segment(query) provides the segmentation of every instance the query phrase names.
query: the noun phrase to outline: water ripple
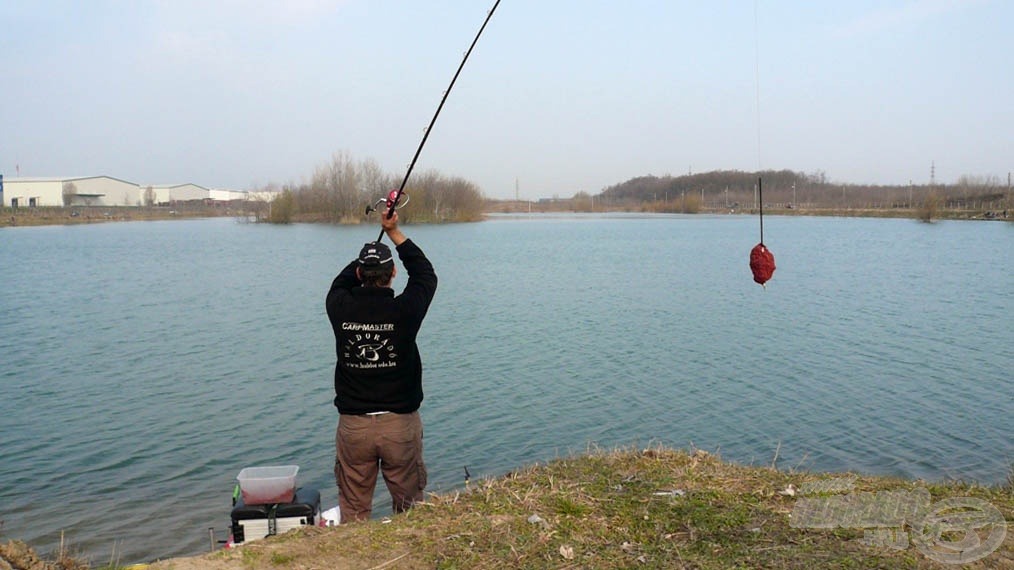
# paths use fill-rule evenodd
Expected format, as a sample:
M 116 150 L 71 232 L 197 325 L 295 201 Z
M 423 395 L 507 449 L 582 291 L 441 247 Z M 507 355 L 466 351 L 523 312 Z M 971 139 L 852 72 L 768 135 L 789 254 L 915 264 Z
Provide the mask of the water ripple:
M 743 463 L 769 464 L 778 448 L 780 466 L 1000 482 L 1012 457 L 1014 340 L 1007 318 L 1014 307 L 1014 292 L 1006 265 L 1013 236 L 1006 224 L 941 223 L 930 226 L 899 220 L 772 218 L 772 245 L 780 266 L 766 292 L 751 282 L 745 256 L 754 242 L 755 221 L 737 217 L 579 217 L 554 219 L 499 219 L 482 224 L 411 227 L 441 274 L 440 290 L 419 338 L 425 369 L 426 450 L 433 492 L 460 487 L 466 464 L 476 478 L 589 448 L 645 444 L 696 445 Z M 299 226 L 280 228 L 215 220 L 6 231 L 0 253 L 2 386 L 0 406 L 0 515 L 6 535 L 54 548 L 62 530 L 80 550 L 102 562 L 118 542 L 125 563 L 204 551 L 209 527 L 224 528 L 236 474 L 246 465 L 300 464 L 300 484 L 320 487 L 327 503 L 334 504 L 332 379 L 335 344 L 322 307 L 327 284 L 363 240 L 362 228 Z M 374 502 L 379 513 L 391 504 L 381 485 Z

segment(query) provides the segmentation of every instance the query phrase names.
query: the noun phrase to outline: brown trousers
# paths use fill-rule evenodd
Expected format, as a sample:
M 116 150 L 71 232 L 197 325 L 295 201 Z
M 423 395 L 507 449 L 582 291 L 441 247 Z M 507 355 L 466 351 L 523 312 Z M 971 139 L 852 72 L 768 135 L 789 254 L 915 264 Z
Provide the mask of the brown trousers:
M 354 520 L 368 520 L 371 514 L 374 490 L 379 469 L 391 495 L 393 512 L 398 513 L 404 511 L 423 498 L 423 491 L 427 482 L 427 474 L 423 459 L 423 428 L 418 411 L 408 414 L 389 413 L 373 415 L 340 415 L 336 435 L 335 479 L 339 490 L 339 505 L 342 523 Z

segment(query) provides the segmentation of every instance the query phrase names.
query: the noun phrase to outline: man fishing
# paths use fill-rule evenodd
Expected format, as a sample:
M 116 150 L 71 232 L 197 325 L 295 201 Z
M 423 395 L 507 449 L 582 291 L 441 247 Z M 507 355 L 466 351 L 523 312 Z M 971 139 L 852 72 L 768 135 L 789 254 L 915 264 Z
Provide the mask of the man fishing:
M 381 215 L 381 228 L 397 249 L 398 255 L 408 274 L 408 282 L 401 295 L 395 295 L 392 284 L 397 272 L 390 248 L 378 240 L 364 245 L 357 259 L 349 263 L 334 280 L 326 299 L 326 310 L 335 335 L 337 359 L 334 378 L 335 404 L 340 414 L 336 435 L 335 477 L 339 491 L 341 522 L 368 520 L 371 514 L 373 496 L 379 469 L 391 495 L 393 512 L 400 513 L 421 500 L 427 479 L 423 456 L 423 428 L 418 410 L 423 399 L 421 357 L 415 340 L 437 287 L 437 277 L 431 264 L 421 249 L 405 236 L 399 228 L 397 211 L 389 211 Z

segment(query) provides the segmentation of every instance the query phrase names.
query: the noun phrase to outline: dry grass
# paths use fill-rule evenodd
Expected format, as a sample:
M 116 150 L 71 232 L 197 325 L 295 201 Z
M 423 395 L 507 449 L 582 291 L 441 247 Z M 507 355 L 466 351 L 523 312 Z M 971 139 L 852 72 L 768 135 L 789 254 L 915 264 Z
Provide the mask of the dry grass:
M 5 544 L 0 544 L 0 569 L 6 570 L 9 568 L 31 570 L 88 570 L 88 565 L 74 558 L 64 551 L 62 545 L 60 553 L 54 561 L 45 560 L 26 544 L 20 541 L 10 541 Z
M 151 569 L 342 568 L 367 569 L 392 568 L 487 569 L 508 568 L 953 568 L 930 559 L 909 542 L 899 549 L 866 545 L 862 528 L 792 528 L 790 516 L 804 489 L 809 495 L 847 484 L 849 493 L 925 490 L 935 503 L 947 497 L 973 497 L 995 505 L 1009 525 L 1014 515 L 1014 498 L 1006 487 L 984 487 L 959 483 L 937 484 L 855 475 L 807 473 L 734 465 L 701 450 L 681 451 L 657 448 L 645 450 L 598 451 L 523 469 L 496 479 L 480 481 L 462 492 L 432 497 L 408 513 L 390 519 L 330 528 L 305 528 L 230 550 L 195 558 L 168 560 L 151 565 Z M 962 568 L 1014 568 L 1013 540 L 1009 537 L 994 553 Z M 898 530 L 912 534 L 911 527 Z
M 54 207 L 9 209 L 0 207 L 0 227 L 42 226 L 55 225 L 71 225 L 131 221 L 154 221 L 212 217 L 235 216 L 240 214 L 223 208 L 205 207 L 191 207 L 172 209 L 163 207 L 155 208 L 131 207 L 81 207 L 60 208 Z

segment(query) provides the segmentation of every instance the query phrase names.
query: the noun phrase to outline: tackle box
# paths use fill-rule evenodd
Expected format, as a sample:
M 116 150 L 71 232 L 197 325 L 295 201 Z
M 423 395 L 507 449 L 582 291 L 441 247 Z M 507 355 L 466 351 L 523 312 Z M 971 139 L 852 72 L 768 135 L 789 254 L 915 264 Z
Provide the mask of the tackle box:
M 301 487 L 297 489 L 291 502 L 266 505 L 262 504 L 252 505 L 245 504 L 240 496 L 231 512 L 232 527 L 231 525 L 232 543 L 237 545 L 245 542 L 283 533 L 303 525 L 313 526 L 318 524 L 320 513 L 320 492 L 315 489 Z

